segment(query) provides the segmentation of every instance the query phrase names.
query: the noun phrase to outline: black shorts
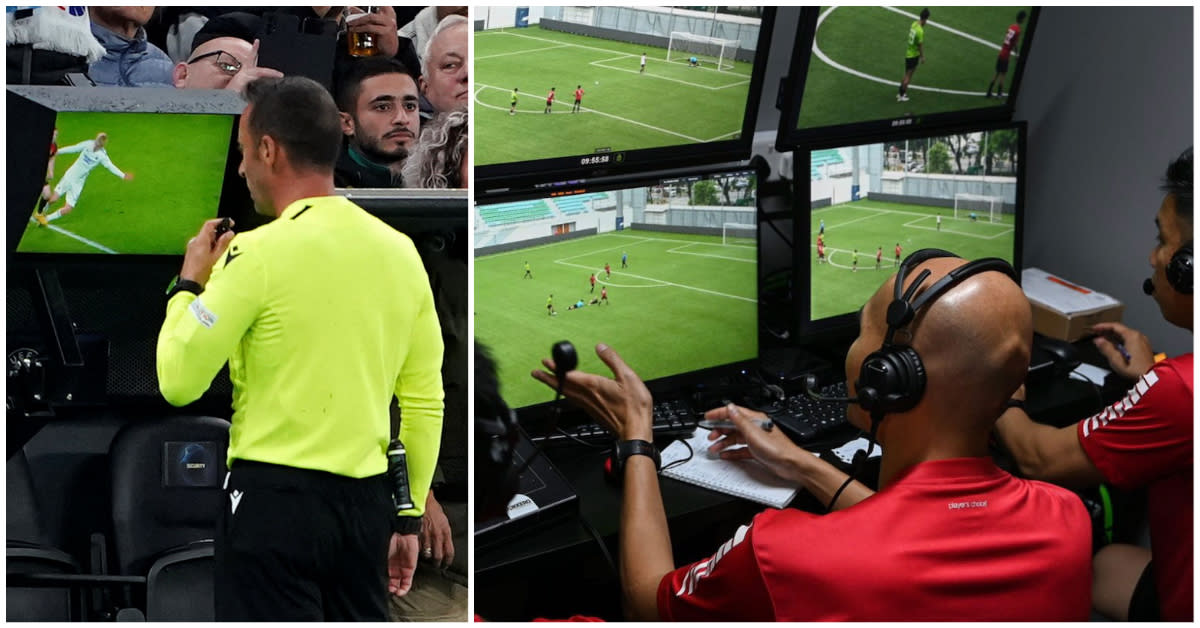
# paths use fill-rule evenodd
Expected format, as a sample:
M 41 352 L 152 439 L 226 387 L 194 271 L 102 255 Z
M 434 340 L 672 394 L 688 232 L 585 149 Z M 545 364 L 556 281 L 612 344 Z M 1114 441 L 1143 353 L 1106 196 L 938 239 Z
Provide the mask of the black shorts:
M 581 99 L 575 99 L 574 102 L 575 105 L 577 105 L 581 104 Z
M 1009 63 L 1009 59 L 1004 57 L 998 57 L 995 68 L 996 72 L 1002 74 L 1007 73 Z
M 517 100 L 513 100 L 511 103 L 511 106 L 514 107 L 516 106 L 518 101 Z
M 906 72 L 909 71 L 914 70 L 918 67 L 920 56 L 916 57 L 906 57 L 905 62 L 905 66 Z
M 1128 613 L 1128 621 L 1135 622 L 1154 622 L 1161 621 L 1160 603 L 1157 590 L 1156 581 L 1153 571 L 1153 560 L 1146 567 L 1136 585 L 1130 603 Z
M 229 476 L 215 538 L 214 582 L 216 621 L 388 621 L 387 555 L 392 532 L 393 513 L 389 485 L 385 475 L 356 479 L 323 472 L 271 464 L 235 460 Z

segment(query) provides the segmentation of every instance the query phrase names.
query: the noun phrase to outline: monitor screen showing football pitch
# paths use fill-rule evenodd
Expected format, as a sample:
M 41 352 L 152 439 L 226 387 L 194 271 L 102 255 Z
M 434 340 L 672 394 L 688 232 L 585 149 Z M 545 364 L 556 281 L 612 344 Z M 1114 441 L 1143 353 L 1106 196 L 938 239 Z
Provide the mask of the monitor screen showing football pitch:
M 580 371 L 609 374 L 593 349 L 600 342 L 615 348 L 646 382 L 758 358 L 756 179 L 753 171 L 723 171 L 697 176 L 644 182 L 617 189 L 587 189 L 564 195 L 477 206 L 475 234 L 475 334 L 496 359 L 503 396 L 514 408 L 548 402 L 554 394 L 530 376 L 557 341 L 570 340 L 577 347 Z
M 475 163 L 478 178 L 485 181 L 502 175 L 558 172 L 621 171 L 651 159 L 682 159 L 678 167 L 748 158 L 754 116 L 746 113 L 757 108 L 762 63 L 755 63 L 764 37 L 769 42 L 772 10 L 755 7 L 720 7 L 703 11 L 664 7 L 493 7 L 478 11 L 486 25 L 474 35 L 474 67 Z M 744 155 L 702 161 L 708 153 L 740 148 Z
M 822 7 L 805 29 L 812 37 L 799 37 L 789 78 L 794 79 L 788 91 L 780 137 L 782 145 L 795 145 L 797 140 L 816 137 L 818 133 L 848 135 L 938 124 L 996 119 L 1011 111 L 1032 41 L 1038 10 L 1032 7 L 935 6 L 925 7 L 840 6 Z
M 16 249 L 17 253 L 183 255 L 188 239 L 195 235 L 204 221 L 217 216 L 235 116 L 212 114 L 61 112 L 56 117 L 54 134 L 46 143 L 50 156 L 41 193 L 29 201 L 28 220 Z
M 807 242 L 809 246 L 797 246 L 797 275 L 811 278 L 807 311 L 801 313 L 801 330 L 810 333 L 854 323 L 853 315 L 898 267 L 904 256 L 923 248 L 940 248 L 970 260 L 993 256 L 1007 260 L 1019 270 L 1025 125 L 1017 124 L 849 146 L 812 149 L 807 160 L 796 160 L 796 180 L 810 179 L 811 220 L 796 220 L 797 244 Z

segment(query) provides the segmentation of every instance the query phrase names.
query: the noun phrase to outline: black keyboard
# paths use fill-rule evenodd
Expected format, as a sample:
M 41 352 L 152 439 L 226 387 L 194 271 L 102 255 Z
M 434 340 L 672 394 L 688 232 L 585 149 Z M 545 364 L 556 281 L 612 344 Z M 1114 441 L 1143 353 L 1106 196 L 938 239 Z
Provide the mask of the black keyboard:
M 849 424 L 846 418 L 846 403 L 819 401 L 801 392 L 801 394 L 787 397 L 781 404 L 782 408 L 770 413 L 775 423 L 796 443 L 803 446 L 821 441 L 845 429 Z M 818 392 L 824 396 L 847 397 L 847 388 L 845 382 L 823 386 Z
M 659 402 L 654 405 L 653 420 L 654 437 L 686 438 L 693 434 L 699 419 L 684 400 L 677 399 Z M 596 445 L 611 444 L 615 439 L 613 433 L 598 424 L 585 424 L 562 429 L 566 434 L 557 432 L 531 438 L 534 442 L 548 445 L 569 444 L 577 440 Z

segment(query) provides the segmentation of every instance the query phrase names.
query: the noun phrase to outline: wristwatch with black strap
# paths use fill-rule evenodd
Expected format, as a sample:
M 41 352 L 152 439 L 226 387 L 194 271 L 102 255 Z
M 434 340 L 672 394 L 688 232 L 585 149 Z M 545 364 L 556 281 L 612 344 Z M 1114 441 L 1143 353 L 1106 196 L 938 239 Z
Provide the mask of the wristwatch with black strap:
M 166 297 L 168 301 L 179 292 L 190 292 L 196 295 L 200 295 L 204 291 L 204 287 L 197 282 L 190 280 L 180 278 L 178 275 L 173 278 L 166 291 Z
M 661 461 L 659 452 L 653 444 L 644 440 L 625 440 L 616 442 L 614 457 L 614 467 L 613 471 L 620 477 L 623 473 L 627 459 L 631 456 L 636 455 L 644 455 L 650 457 L 654 462 L 656 472 L 661 468 Z

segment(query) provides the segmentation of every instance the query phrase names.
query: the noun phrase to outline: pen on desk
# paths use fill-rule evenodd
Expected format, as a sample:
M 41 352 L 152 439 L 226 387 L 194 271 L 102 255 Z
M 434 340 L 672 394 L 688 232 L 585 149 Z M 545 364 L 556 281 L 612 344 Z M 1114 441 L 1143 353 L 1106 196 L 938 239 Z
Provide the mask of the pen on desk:
M 733 421 L 723 420 L 703 420 L 698 423 L 698 427 L 709 430 L 720 429 L 737 429 L 737 425 Z M 768 419 L 750 419 L 751 422 L 757 425 L 765 431 L 769 432 L 773 430 L 774 424 L 772 420 Z

